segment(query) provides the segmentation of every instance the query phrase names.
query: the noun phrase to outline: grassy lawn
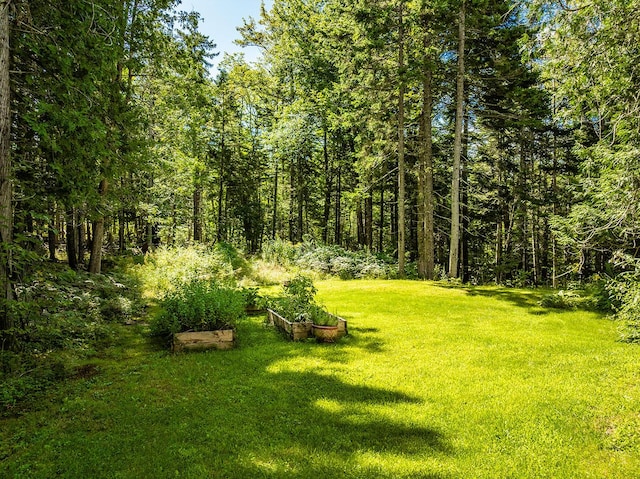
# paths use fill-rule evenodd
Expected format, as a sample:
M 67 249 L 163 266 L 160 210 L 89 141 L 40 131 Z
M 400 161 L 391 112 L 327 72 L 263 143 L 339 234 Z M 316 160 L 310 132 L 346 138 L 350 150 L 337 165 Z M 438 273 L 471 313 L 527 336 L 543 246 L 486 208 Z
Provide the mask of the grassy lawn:
M 137 327 L 123 328 L 124 343 L 92 361 L 80 374 L 32 411 L 17 418 L 0 420 L 0 478 L 162 478 L 166 477 L 219 478 L 626 478 L 640 477 L 640 347 L 616 342 L 616 324 L 590 312 L 545 310 L 537 306 L 538 292 L 492 288 L 449 288 L 442 285 L 407 281 L 329 281 L 318 283 L 319 299 L 348 320 L 351 335 L 338 344 L 290 343 L 262 324 L 263 317 L 249 318 L 239 326 L 240 347 L 232 351 L 172 355 L 151 342 Z

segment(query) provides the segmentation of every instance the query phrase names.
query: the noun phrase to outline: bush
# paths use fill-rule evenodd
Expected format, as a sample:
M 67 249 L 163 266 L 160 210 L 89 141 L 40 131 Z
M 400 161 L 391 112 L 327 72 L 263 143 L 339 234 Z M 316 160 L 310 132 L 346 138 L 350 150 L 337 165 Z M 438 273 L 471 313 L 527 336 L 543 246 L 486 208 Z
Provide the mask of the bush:
M 196 279 L 176 289 L 168 294 L 162 302 L 163 311 L 152 321 L 151 327 L 152 335 L 166 336 L 180 332 L 191 331 L 202 331 L 233 328 L 238 320 L 244 316 L 245 298 L 242 291 L 223 286 L 211 280 L 200 280 Z
M 541 307 L 563 309 L 576 309 L 582 301 L 581 295 L 574 291 L 569 291 L 561 290 L 555 293 L 544 295 L 539 303 Z
M 141 307 L 135 283 L 115 274 L 92 275 L 67 269 L 61 265 L 47 264 L 26 283 L 16 285 L 16 301 L 10 303 L 10 313 L 14 321 L 14 329 L 0 332 L 0 383 L 5 387 L 0 389 L 0 409 L 7 411 L 67 375 L 68 364 L 78 358 L 86 358 L 116 339 L 115 321 L 120 322 L 137 314 L 137 308 Z M 11 344 L 12 351 L 2 350 L 6 344 Z
M 619 321 L 619 327 L 620 337 L 622 341 L 636 343 L 640 343 L 640 282 L 622 277 L 617 280 L 613 280 L 607 285 L 614 302 L 614 318 Z
M 223 245 L 212 249 L 202 245 L 195 245 L 190 247 L 178 248 L 159 248 L 154 252 L 147 255 L 144 264 L 132 266 L 133 272 L 140 282 L 148 295 L 155 297 L 161 297 L 168 292 L 174 290 L 195 280 L 215 280 L 220 283 L 231 284 L 235 282 L 234 260 L 232 252 Z
M 342 279 L 351 279 L 360 278 L 365 279 L 386 278 L 390 276 L 390 266 L 382 260 L 370 253 L 364 251 L 352 252 L 338 246 L 318 246 L 311 243 L 301 246 L 301 254 L 295 259 L 295 265 L 303 269 L 340 277 Z
M 277 264 L 283 266 L 290 266 L 293 262 L 296 256 L 296 248 L 289 242 L 276 238 L 276 239 L 265 242 L 262 248 L 262 259 L 268 262 Z

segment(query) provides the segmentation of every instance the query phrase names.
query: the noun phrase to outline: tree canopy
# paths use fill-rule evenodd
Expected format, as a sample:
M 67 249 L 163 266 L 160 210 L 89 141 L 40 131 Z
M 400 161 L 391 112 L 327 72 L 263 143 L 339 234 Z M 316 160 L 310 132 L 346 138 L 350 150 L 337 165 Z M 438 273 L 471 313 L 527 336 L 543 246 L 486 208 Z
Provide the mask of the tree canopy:
M 99 273 L 103 252 L 145 251 L 159 244 L 230 242 L 254 255 L 270 240 L 311 241 L 372 252 L 397 264 L 398 274 L 430 279 L 449 277 L 467 282 L 554 286 L 603 278 L 628 285 L 619 290 L 624 305 L 640 294 L 628 279 L 640 277 L 640 224 L 639 32 L 638 0 L 432 0 L 278 0 L 238 28 L 244 44 L 258 45 L 265 55 L 258 63 L 247 63 L 241 55 L 226 55 L 215 73 L 208 62 L 217 53 L 214 41 L 199 33 L 200 14 L 180 11 L 175 0 L 0 1 L 0 224 L 3 315 L 0 330 L 11 328 L 12 285 L 27 280 L 42 259 L 64 259 L 72 267 Z

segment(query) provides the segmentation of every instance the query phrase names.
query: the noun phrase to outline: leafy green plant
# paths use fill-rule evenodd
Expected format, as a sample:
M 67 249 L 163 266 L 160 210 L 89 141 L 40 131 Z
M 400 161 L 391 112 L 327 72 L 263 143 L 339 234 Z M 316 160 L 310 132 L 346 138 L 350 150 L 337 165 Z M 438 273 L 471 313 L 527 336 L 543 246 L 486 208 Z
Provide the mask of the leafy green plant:
M 310 305 L 309 311 L 310 317 L 311 322 L 315 325 L 322 326 L 338 326 L 338 317 L 334 315 L 329 313 L 325 308 L 319 305 Z
M 310 322 L 320 325 L 337 325 L 337 319 L 328 313 L 324 307 L 316 303 L 315 298 L 317 290 L 312 281 L 309 277 L 302 275 L 298 275 L 283 284 L 283 296 L 272 300 L 269 306 L 282 316 L 290 321 L 299 322 Z
M 162 311 L 153 321 L 151 325 L 152 334 L 162 336 L 187 331 L 201 331 L 233 328 L 238 320 L 244 316 L 245 300 L 244 296 L 240 290 L 223 286 L 211 280 L 194 280 L 167 294 L 162 303 Z

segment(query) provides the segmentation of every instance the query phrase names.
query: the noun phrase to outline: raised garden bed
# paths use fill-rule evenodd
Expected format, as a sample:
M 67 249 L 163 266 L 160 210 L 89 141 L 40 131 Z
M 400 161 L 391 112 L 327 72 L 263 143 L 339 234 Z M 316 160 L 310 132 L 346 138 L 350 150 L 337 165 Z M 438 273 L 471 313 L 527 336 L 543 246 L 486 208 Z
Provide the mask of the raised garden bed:
M 213 349 L 226 350 L 234 348 L 236 343 L 236 335 L 234 329 L 225 329 L 221 330 L 206 331 L 192 332 L 183 332 L 174 334 L 172 348 L 174 352 L 180 352 L 186 350 L 202 350 Z
M 268 309 L 268 322 L 273 325 L 291 339 L 295 341 L 304 340 L 314 336 L 313 329 L 314 326 L 312 322 L 308 321 L 302 322 L 296 322 L 290 321 L 283 317 L 275 311 Z M 342 318 L 336 316 L 338 322 L 337 327 L 337 337 L 332 340 L 345 336 L 348 332 L 347 321 Z M 315 326 L 319 329 L 324 327 L 319 326 Z
M 284 333 L 292 340 L 297 341 L 306 339 L 311 336 L 312 323 L 307 321 L 303 322 L 293 322 L 286 319 L 271 309 L 267 309 L 268 318 L 268 322 Z

